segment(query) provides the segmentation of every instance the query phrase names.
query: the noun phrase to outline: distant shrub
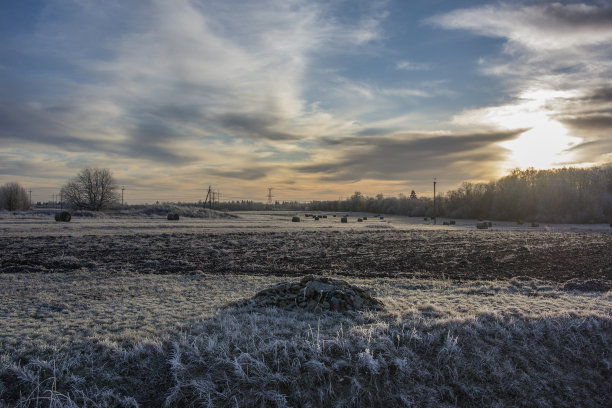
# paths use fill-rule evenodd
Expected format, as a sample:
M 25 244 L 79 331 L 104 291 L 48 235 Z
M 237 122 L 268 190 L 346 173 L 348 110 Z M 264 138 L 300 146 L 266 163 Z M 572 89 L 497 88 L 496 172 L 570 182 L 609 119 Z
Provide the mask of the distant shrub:
M 0 187 L 0 208 L 10 211 L 14 211 L 19 210 L 23 211 L 28 210 L 31 204 L 26 190 L 22 186 L 15 182 L 9 182 Z

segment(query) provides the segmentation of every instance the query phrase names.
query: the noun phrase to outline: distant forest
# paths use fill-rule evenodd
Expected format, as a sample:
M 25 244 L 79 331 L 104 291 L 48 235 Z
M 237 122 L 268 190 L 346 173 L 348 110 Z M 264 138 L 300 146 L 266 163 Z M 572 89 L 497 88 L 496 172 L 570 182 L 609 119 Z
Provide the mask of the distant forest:
M 612 165 L 587 168 L 566 168 L 547 170 L 536 170 L 532 168 L 524 170 L 515 169 L 501 179 L 485 183 L 476 183 L 464 182 L 460 188 L 445 193 L 436 198 L 436 213 L 438 217 L 484 219 L 514 221 L 535 221 L 565 223 L 581 223 L 612 222 Z M 271 205 L 250 201 L 237 201 L 217 204 L 218 208 L 230 210 L 257 210 L 276 209 L 302 211 L 338 211 L 343 212 L 354 211 L 427 217 L 434 216 L 433 199 L 422 197 L 413 192 L 408 196 L 401 194 L 397 197 L 384 197 L 381 193 L 374 197 L 365 196 L 360 192 L 355 192 L 351 197 L 345 200 L 313 201 L 308 203 L 290 202 L 277 202 Z

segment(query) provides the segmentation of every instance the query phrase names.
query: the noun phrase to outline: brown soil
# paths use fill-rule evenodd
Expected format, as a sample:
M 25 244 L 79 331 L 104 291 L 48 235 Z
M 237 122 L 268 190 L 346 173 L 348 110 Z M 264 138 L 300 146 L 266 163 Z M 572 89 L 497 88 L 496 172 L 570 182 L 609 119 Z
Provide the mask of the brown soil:
M 359 276 L 392 276 L 444 279 L 505 279 L 522 276 L 560 282 L 576 279 L 582 280 L 599 279 L 608 282 L 612 281 L 612 234 L 555 233 L 520 231 L 388 231 L 331 231 L 266 232 L 251 232 L 212 234 L 179 233 L 172 234 L 60 237 L 13 237 L 0 239 L 0 273 L 21 272 L 63 272 L 83 268 L 94 270 L 121 270 L 142 273 L 197 273 L 201 271 L 212 273 L 268 274 L 301 276 L 305 274 Z

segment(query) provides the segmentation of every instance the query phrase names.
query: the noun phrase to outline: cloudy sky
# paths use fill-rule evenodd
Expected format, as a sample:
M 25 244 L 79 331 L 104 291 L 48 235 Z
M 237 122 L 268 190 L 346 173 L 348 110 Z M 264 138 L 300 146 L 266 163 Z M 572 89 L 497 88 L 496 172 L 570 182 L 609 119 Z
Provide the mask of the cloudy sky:
M 338 199 L 359 191 L 366 195 L 410 193 L 431 194 L 431 180 L 436 176 L 443 191 L 456 187 L 464 180 L 489 181 L 516 167 L 548 168 L 571 165 L 581 166 L 612 162 L 612 2 L 593 2 L 396 0 L 383 1 L 301 0 L 214 1 L 210 0 L 22 0 L 1 3 L 0 13 L 0 182 L 17 181 L 33 192 L 33 201 L 45 201 L 83 167 L 109 167 L 125 190 L 127 202 L 190 201 L 202 199 L 209 184 L 221 193 L 221 200 L 250 199 L 264 202 L 269 186 L 278 200 Z

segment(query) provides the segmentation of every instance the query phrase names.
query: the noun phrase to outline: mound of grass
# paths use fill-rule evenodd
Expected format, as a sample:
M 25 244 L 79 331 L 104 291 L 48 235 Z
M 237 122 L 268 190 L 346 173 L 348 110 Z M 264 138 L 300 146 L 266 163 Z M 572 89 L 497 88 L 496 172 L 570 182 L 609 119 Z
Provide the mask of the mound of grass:
M 350 284 L 343 280 L 334 279 L 327 277 L 308 275 L 298 281 L 290 282 L 281 282 L 269 288 L 262 290 L 249 300 L 236 303 L 251 308 L 257 308 L 273 306 L 283 308 L 287 310 L 302 309 L 312 312 L 319 313 L 332 310 L 340 312 L 366 310 L 380 310 L 384 307 L 383 303 L 373 297 L 369 290 Z

